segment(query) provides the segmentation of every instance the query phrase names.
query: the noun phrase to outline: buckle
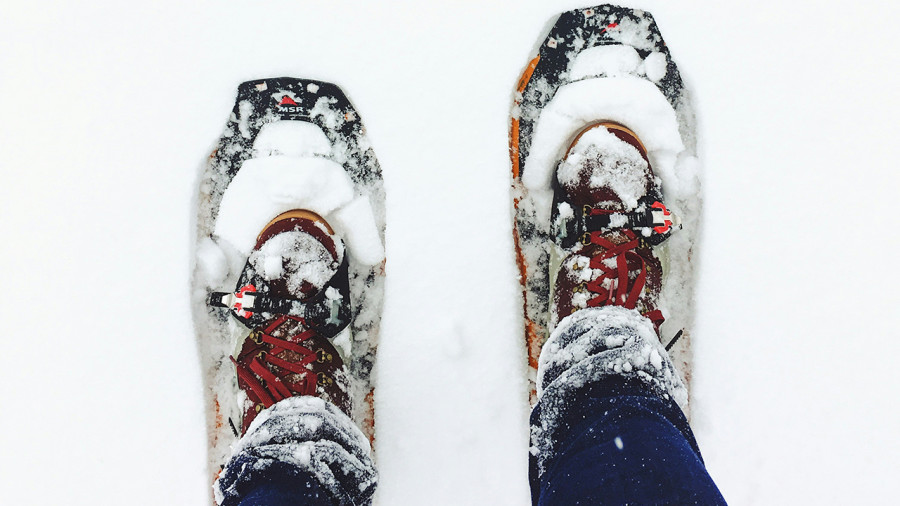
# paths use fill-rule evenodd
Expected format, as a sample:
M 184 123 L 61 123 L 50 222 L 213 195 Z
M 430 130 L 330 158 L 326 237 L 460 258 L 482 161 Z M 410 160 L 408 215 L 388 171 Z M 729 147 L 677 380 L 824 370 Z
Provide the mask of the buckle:
M 241 288 L 235 293 L 214 292 L 210 295 L 209 302 L 212 306 L 232 309 L 238 316 L 249 318 L 253 316 L 254 305 L 257 295 L 255 285 L 249 284 Z
M 674 215 L 666 208 L 664 204 L 656 200 L 651 206 L 651 209 L 655 209 L 651 213 L 653 224 L 653 229 L 656 233 L 661 234 L 669 232 L 672 227 L 679 228 L 681 227 L 681 220 L 679 216 Z

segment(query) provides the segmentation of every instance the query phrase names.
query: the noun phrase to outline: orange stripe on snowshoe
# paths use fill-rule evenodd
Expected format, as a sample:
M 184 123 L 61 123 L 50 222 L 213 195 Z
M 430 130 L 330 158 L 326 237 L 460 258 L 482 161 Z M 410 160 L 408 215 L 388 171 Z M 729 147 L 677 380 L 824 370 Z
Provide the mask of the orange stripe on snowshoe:
M 510 136 L 510 148 L 509 150 L 512 167 L 512 175 L 514 179 L 518 179 L 520 170 L 519 163 L 519 121 L 516 117 L 511 119 Z
M 520 78 L 517 88 L 517 92 L 520 93 L 524 90 L 528 83 L 540 59 L 540 55 L 539 54 L 530 61 L 525 70 Z
M 512 118 L 510 129 L 510 154 L 512 166 L 513 179 L 518 179 L 520 174 L 519 153 L 519 118 Z M 540 59 L 540 55 L 536 55 L 529 63 L 520 78 L 517 88 L 517 94 L 521 94 L 524 90 L 530 80 L 537 65 Z M 516 100 L 517 105 L 521 102 L 518 97 Z

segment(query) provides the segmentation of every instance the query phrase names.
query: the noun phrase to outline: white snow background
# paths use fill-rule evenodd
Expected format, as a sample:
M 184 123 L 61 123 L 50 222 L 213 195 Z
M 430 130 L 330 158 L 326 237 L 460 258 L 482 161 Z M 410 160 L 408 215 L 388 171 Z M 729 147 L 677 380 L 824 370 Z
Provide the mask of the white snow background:
M 285 75 L 340 83 L 361 114 L 384 171 L 388 210 L 386 307 L 378 366 L 378 459 L 381 473 L 380 504 L 527 504 L 527 436 L 520 293 L 512 250 L 507 121 L 516 80 L 558 12 L 588 5 L 575 1 L 512 0 L 499 2 L 198 2 L 4 2 L 0 8 L 0 269 L 4 294 L 0 314 L 0 496 L 4 504 L 205 504 L 209 497 L 201 384 L 188 295 L 196 176 L 225 125 L 240 81 Z M 892 502 L 900 493 L 898 290 L 898 92 L 896 3 L 868 1 L 833 4 L 783 1 L 645 1 L 635 5 L 652 11 L 695 99 L 700 129 L 705 198 L 695 330 L 694 426 L 710 472 L 731 504 L 871 504 Z

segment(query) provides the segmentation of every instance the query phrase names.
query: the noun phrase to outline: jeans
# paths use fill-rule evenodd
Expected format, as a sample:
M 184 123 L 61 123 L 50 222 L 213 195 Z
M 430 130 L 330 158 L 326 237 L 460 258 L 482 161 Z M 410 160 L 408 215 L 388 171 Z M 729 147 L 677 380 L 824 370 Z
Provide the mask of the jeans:
M 687 393 L 678 373 L 658 339 L 650 321 L 633 311 L 618 307 L 605 307 L 579 311 L 562 320 L 543 347 L 539 362 L 537 383 L 539 400 L 531 415 L 532 444 L 529 465 L 533 505 L 618 504 L 726 504 L 705 468 L 696 442 L 679 404 L 686 404 Z
M 539 467 L 537 455 L 530 456 L 530 480 L 533 505 L 701 504 L 705 505 L 726 504 L 705 468 L 699 450 L 681 409 L 673 402 L 648 393 L 644 384 L 612 379 L 588 386 L 579 393 L 580 405 L 566 412 L 553 436 L 558 444 L 556 452 Z M 531 414 L 532 424 L 539 424 L 542 415 L 540 403 Z
M 679 404 L 686 402 L 686 391 L 676 370 L 660 343 L 650 322 L 633 311 L 615 307 L 581 310 L 562 320 L 542 349 L 538 373 L 538 401 L 530 418 L 532 438 L 529 475 L 534 505 L 617 504 L 726 504 L 704 466 L 697 444 Z M 302 397 L 284 400 L 260 414 L 236 448 L 216 485 L 217 502 L 223 505 L 337 505 L 370 503 L 377 479 L 368 442 L 348 417 L 333 406 L 315 398 Z
M 355 505 L 369 503 L 376 487 L 377 477 L 368 440 L 352 420 L 335 406 L 317 397 L 303 396 L 284 399 L 259 414 L 233 449 L 233 454 L 227 463 L 214 487 L 217 504 L 224 506 L 323 504 Z

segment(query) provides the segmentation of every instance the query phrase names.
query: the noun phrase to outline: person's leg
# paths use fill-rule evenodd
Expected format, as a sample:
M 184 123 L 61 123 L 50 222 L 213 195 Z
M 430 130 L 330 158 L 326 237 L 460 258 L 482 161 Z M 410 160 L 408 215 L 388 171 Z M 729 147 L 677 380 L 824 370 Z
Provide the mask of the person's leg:
M 533 446 L 531 454 L 530 477 L 534 504 L 724 504 L 724 500 L 706 470 L 692 432 L 678 404 L 685 399 L 685 391 L 677 372 L 657 338 L 651 322 L 634 311 L 617 306 L 578 311 L 561 322 L 542 350 L 538 376 L 539 400 L 531 416 Z
M 329 506 L 336 504 L 329 495 L 324 491 L 314 475 L 306 472 L 295 476 L 289 476 L 279 479 L 274 479 L 258 486 L 247 493 L 240 502 L 239 506 Z
M 324 505 L 367 504 L 375 490 L 377 475 L 371 456 L 369 442 L 351 419 L 332 404 L 318 398 L 306 396 L 287 398 L 259 414 L 235 448 L 216 485 L 217 503 L 222 506 L 281 505 Z

